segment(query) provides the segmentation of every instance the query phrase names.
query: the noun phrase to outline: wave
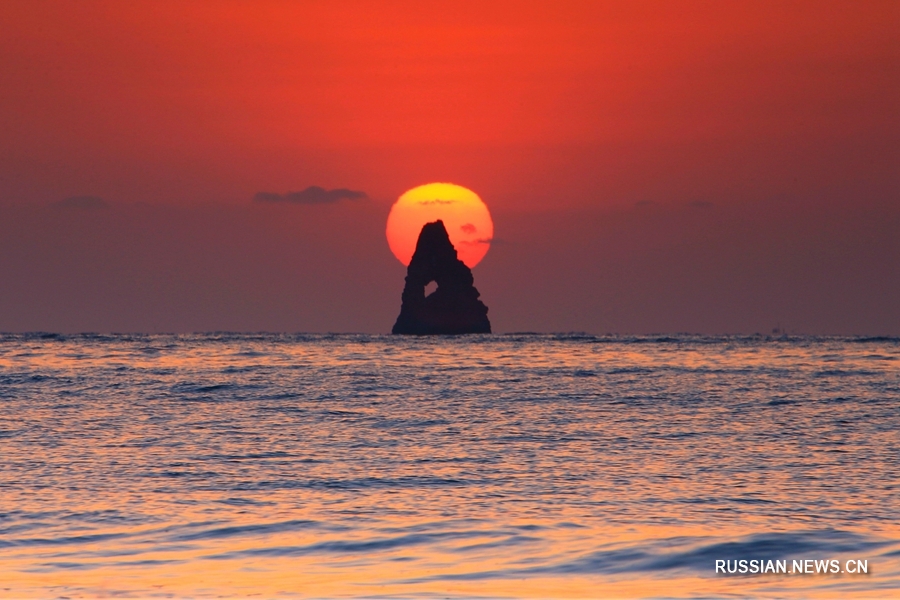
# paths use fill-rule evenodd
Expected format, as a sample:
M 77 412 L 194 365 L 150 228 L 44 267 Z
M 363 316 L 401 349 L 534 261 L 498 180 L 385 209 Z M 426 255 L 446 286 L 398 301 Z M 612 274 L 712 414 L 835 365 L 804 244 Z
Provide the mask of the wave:
M 539 566 L 446 574 L 423 578 L 403 580 L 403 584 L 445 580 L 479 580 L 554 575 L 599 575 L 654 574 L 669 572 L 707 576 L 714 575 L 715 560 L 739 559 L 756 560 L 790 560 L 812 557 L 818 558 L 850 555 L 854 558 L 866 556 L 869 560 L 896 556 L 900 551 L 893 549 L 900 546 L 900 541 L 882 539 L 841 530 L 821 530 L 817 531 L 782 532 L 756 534 L 733 540 L 687 537 L 647 540 L 634 544 L 601 549 L 586 554 L 577 558 Z

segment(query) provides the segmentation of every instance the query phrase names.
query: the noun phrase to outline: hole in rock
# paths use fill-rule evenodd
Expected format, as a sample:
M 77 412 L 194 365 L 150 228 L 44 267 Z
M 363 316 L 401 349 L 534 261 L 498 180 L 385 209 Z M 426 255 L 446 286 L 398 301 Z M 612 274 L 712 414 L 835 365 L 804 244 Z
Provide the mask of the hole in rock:
M 427 297 L 437 289 L 437 284 L 434 280 L 425 286 L 425 296 Z

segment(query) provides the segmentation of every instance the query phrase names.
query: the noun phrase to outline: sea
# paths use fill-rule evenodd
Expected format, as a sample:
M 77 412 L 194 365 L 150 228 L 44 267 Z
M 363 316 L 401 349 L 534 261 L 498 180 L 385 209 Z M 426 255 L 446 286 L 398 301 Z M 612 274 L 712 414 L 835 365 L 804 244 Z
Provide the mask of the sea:
M 431 337 L 211 333 L 194 335 L 0 335 L 0 598 L 879 598 L 900 596 L 900 338 L 509 335 Z

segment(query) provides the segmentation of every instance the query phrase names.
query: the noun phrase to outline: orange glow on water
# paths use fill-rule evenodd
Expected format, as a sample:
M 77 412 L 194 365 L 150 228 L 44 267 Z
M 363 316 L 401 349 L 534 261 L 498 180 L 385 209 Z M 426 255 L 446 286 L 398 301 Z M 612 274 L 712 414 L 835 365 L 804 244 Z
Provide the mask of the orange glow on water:
M 895 344 L 736 342 L 660 343 L 497 336 L 483 343 L 348 336 L 146 337 L 122 339 L 29 340 L 0 345 L 0 374 L 9 393 L 0 407 L 4 528 L 0 532 L 0 597 L 223 596 L 298 594 L 315 597 L 457 594 L 545 598 L 726 596 L 831 597 L 863 596 L 896 597 L 900 564 L 891 541 L 900 539 L 893 488 L 895 429 L 882 426 L 895 409 L 878 396 L 877 385 L 896 381 L 900 351 Z M 870 559 L 870 577 L 715 577 L 704 559 L 689 569 L 608 569 L 621 555 L 680 560 L 765 533 L 787 539 L 823 528 L 868 536 L 882 544 L 834 557 Z

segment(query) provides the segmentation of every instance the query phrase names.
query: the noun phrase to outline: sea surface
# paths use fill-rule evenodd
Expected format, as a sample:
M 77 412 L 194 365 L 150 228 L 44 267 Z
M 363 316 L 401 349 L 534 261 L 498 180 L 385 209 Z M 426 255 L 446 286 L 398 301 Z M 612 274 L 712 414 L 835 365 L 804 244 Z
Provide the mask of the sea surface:
M 679 597 L 876 598 L 900 595 L 900 338 L 633 337 L 562 335 L 504 335 L 419 338 L 357 335 L 32 335 L 0 335 L 0 597 L 346 597 L 433 598 Z M 866 561 L 868 573 L 716 573 L 716 560 L 837 560 L 842 572 L 849 561 Z

